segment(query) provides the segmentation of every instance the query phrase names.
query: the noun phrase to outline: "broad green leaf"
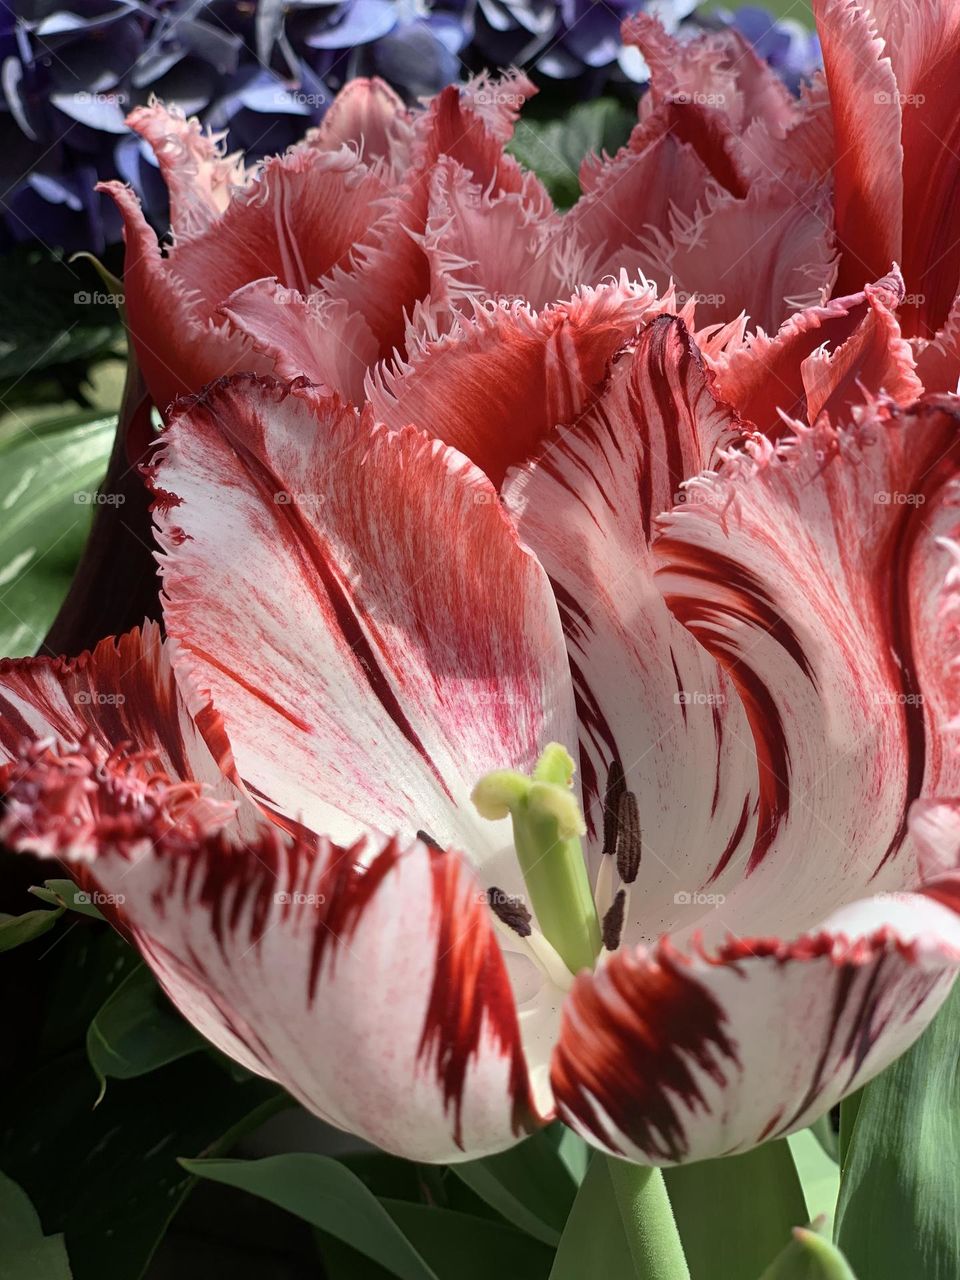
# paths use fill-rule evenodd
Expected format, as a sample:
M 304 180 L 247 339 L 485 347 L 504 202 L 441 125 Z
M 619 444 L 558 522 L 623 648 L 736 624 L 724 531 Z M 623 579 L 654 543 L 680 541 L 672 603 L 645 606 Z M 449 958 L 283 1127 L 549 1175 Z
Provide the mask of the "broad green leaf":
M 456 1211 L 402 1201 L 381 1200 L 381 1204 L 407 1239 L 442 1280 L 454 1276 L 459 1280 L 489 1280 L 493 1277 L 521 1277 L 525 1280 L 548 1280 L 553 1255 L 552 1250 L 510 1226 Z
M 689 1164 L 664 1170 L 664 1177 L 693 1280 L 754 1280 L 777 1255 L 793 1227 L 804 1225 L 809 1219 L 801 1184 L 787 1141 L 781 1139 L 741 1155 Z
M 71 1273 L 62 1235 L 44 1237 L 39 1217 L 25 1192 L 13 1181 L 0 1173 L 0 1275 L 5 1280 L 71 1280 Z
M 205 1047 L 205 1042 L 173 1008 L 160 990 L 150 970 L 143 964 L 130 973 L 103 1005 L 90 1025 L 86 1041 L 88 1058 L 101 1084 L 101 1097 L 107 1078 L 130 1079 L 147 1073 Z
M 89 530 L 90 518 L 113 439 L 115 419 L 81 414 L 7 434 L 0 443 L 0 656 L 23 656 L 36 652 L 62 601 Z
M 450 1165 L 451 1172 L 461 1179 L 482 1199 L 516 1227 L 544 1243 L 555 1246 L 558 1242 L 578 1188 L 556 1150 L 543 1135 L 536 1135 L 508 1151 L 483 1159 Z
M 807 1220 L 824 1218 L 831 1228 L 834 1219 L 840 1182 L 840 1172 L 837 1163 L 828 1156 L 811 1130 L 807 1129 L 791 1135 L 787 1140 L 790 1146 L 803 1189 L 807 1207 Z
M 592 1149 L 579 1135 L 560 1122 L 556 1122 L 544 1131 L 543 1138 L 553 1146 L 575 1184 L 579 1187 L 586 1175 Z
M 224 1070 L 206 1055 L 198 1054 L 165 1067 L 158 1075 L 114 1082 L 100 1106 L 95 1109 L 96 1085 L 81 1050 L 55 1059 L 5 1094 L 0 1126 L 0 1167 L 28 1191 L 48 1231 L 63 1232 L 75 1280 L 139 1280 L 168 1226 L 195 1181 L 177 1162 L 177 1157 L 226 1153 L 238 1136 L 290 1101 L 274 1085 L 262 1080 L 234 1085 Z
M 439 1280 L 436 1274 L 395 1223 L 392 1217 L 377 1199 L 349 1169 L 332 1158 L 313 1154 L 291 1154 L 255 1160 L 182 1160 L 181 1165 L 192 1174 L 244 1190 L 272 1202 L 356 1249 L 402 1280 Z
M 660 1170 L 625 1165 L 594 1152 L 562 1234 L 549 1280 L 583 1280 L 587 1277 L 615 1276 L 617 1280 L 689 1280 L 689 1271 L 684 1260 Z
M 625 143 L 637 116 L 613 98 L 600 98 L 591 102 L 578 104 L 560 119 L 522 118 L 518 123 L 508 150 L 527 168 L 538 175 L 558 207 L 565 208 L 575 203 L 580 194 L 579 173 L 580 163 L 589 152 L 605 150 L 612 153 Z
M 844 1165 L 837 1216 L 836 1238 L 853 1269 L 866 1280 L 903 1280 L 904 1276 L 927 1280 L 957 1280 L 960 1255 L 960 991 L 958 984 L 921 1040 L 863 1090 Z
M 837 1155 L 841 1171 L 841 1176 L 846 1163 L 863 1093 L 863 1087 L 843 1100 L 840 1105 L 840 1128 Z
M 790 1243 L 762 1275 L 760 1280 L 857 1280 L 846 1261 L 838 1249 L 813 1228 L 795 1228 Z
M 35 910 L 16 916 L 0 913 L 0 952 L 10 950 L 43 935 L 52 929 L 64 910 L 62 906 L 53 910 Z
M 45 880 L 43 887 L 32 886 L 29 892 L 41 900 L 70 909 L 94 919 L 103 920 L 103 916 L 96 905 L 94 899 L 97 895 L 81 889 L 73 881 L 66 879 Z

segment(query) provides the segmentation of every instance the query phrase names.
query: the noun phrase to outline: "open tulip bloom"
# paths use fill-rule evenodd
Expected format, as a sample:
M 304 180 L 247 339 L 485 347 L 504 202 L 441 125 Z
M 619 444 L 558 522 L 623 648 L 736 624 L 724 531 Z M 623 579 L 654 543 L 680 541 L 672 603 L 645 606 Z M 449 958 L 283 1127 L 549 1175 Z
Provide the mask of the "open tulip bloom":
M 504 1150 L 557 1117 L 602 1152 L 645 1166 L 738 1154 L 809 1125 L 898 1057 L 934 1018 L 960 967 L 960 664 L 960 399 L 944 390 L 952 355 L 947 303 L 899 325 L 905 290 L 893 213 L 871 242 L 869 284 L 854 241 L 856 167 L 836 173 L 845 238 L 838 240 L 820 194 L 800 198 L 830 133 L 829 97 L 819 83 L 797 104 L 753 60 L 727 71 L 711 43 L 673 48 L 643 25 L 654 85 L 630 148 L 585 167 L 587 195 L 562 219 L 503 149 L 514 111 L 486 81 L 408 114 L 376 84 L 355 86 L 311 142 L 244 181 L 191 127 L 154 108 L 133 123 L 157 143 L 182 233 L 165 259 L 147 242 L 129 193 L 117 191 L 128 220 L 127 308 L 138 356 L 167 422 L 144 473 L 153 494 L 164 617 L 71 660 L 27 659 L 0 664 L 0 722 L 7 845 L 64 860 L 82 883 L 113 896 L 111 911 L 181 1013 L 219 1049 L 333 1124 L 410 1159 L 450 1162 Z M 650 203 L 668 170 L 674 202 L 703 180 L 705 251 L 681 210 L 624 248 L 624 207 L 611 212 L 612 172 Z M 824 3 L 826 68 L 837 67 L 839 9 L 851 31 L 867 20 L 855 6 Z M 727 84 L 726 112 L 698 103 L 697 75 Z M 694 298 L 640 274 L 655 252 Z M 726 272 L 732 302 L 704 301 L 709 267 Z M 771 160 L 786 153 L 785 182 L 736 168 Z M 920 39 L 894 59 L 922 84 Z M 737 314 L 765 315 L 772 338 Z M 893 83 L 874 32 L 871 56 Z M 367 238 L 372 199 L 384 215 Z

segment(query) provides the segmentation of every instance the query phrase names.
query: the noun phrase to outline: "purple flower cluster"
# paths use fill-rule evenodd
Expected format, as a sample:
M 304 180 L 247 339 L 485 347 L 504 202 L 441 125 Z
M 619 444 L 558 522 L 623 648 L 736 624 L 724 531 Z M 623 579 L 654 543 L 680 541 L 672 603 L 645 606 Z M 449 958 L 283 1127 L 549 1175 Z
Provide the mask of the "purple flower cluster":
M 198 116 L 212 129 L 229 131 L 229 145 L 255 157 L 282 150 L 320 119 L 341 84 L 357 75 L 379 74 L 410 99 L 433 93 L 468 70 L 520 64 L 543 82 L 573 81 L 569 96 L 592 97 L 614 84 L 643 84 L 647 72 L 637 51 L 621 48 L 620 19 L 640 7 L 640 0 L 137 0 L 22 0 L 14 4 L 0 0 L 0 239 L 100 251 L 120 236 L 112 205 L 93 192 L 97 180 L 118 177 L 134 185 L 154 220 L 163 223 L 165 194 L 150 151 L 124 129 L 127 110 L 155 95 Z M 816 65 L 815 39 L 795 24 L 773 22 L 763 10 L 747 8 L 709 20 L 735 23 L 792 84 Z M 688 18 L 697 0 L 648 0 L 647 6 L 672 30 Z

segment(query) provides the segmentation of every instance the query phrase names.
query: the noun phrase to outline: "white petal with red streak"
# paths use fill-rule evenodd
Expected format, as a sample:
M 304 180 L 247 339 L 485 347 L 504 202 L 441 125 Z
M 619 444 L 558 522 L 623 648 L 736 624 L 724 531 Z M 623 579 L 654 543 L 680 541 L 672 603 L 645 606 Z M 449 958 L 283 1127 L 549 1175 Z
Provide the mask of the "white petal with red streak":
M 617 953 L 599 973 L 579 977 L 565 1007 L 564 1022 L 551 1073 L 559 1115 L 593 1145 L 642 1163 L 667 1164 L 732 1155 L 807 1126 L 889 1064 L 919 1036 L 947 996 L 960 966 L 960 922 L 955 912 L 919 892 L 862 900 L 791 943 L 768 938 L 732 939 L 714 952 L 678 951 L 665 941 L 654 949 Z
M 432 849 L 417 840 L 407 848 L 384 839 L 343 849 L 325 840 L 290 840 L 264 819 L 250 842 L 234 843 L 220 835 L 197 839 L 157 821 L 166 805 L 158 793 L 156 813 L 146 803 L 126 820 L 122 844 L 105 823 L 100 830 L 89 882 L 123 902 L 123 923 L 175 1006 L 213 1043 L 248 1068 L 279 1082 L 310 1110 L 337 1125 L 408 1158 L 448 1161 L 503 1149 L 543 1122 L 535 1110 L 513 994 L 481 887 L 456 853 Z M 38 796 L 32 821 L 42 828 L 44 787 L 28 785 L 44 773 L 41 760 L 13 791 L 21 807 Z M 98 770 L 93 806 L 112 807 L 113 762 Z M 21 850 L 35 846 L 6 820 L 4 834 Z
M 199 399 L 169 428 L 152 481 L 160 497 L 157 510 L 167 629 L 178 645 L 174 664 L 210 697 L 225 721 L 240 776 L 272 811 L 344 842 L 371 828 L 412 834 L 419 829 L 485 863 L 510 849 L 509 823 L 485 824 L 467 797 L 481 775 L 503 765 L 529 770 L 546 741 L 575 739 L 572 697 L 556 606 L 541 567 L 520 545 L 489 484 L 464 458 L 412 429 L 393 434 L 313 390 L 235 378 Z M 490 880 L 510 892 L 523 892 L 510 859 Z
M 225 772 L 218 768 L 175 680 L 167 645 L 162 641 L 158 625 L 148 622 L 141 629 L 101 641 L 94 650 L 74 659 L 25 658 L 0 660 L 0 759 L 9 765 L 17 759 L 25 742 L 51 741 L 57 749 L 74 747 L 91 737 L 101 751 L 109 753 L 129 743 L 134 751 L 152 754 L 151 770 L 160 770 L 172 781 L 202 784 L 204 801 L 210 800 L 225 819 L 233 811 L 229 828 L 247 836 L 253 832 L 257 810 L 226 775 L 232 772 L 229 748 L 217 713 L 198 704 L 196 710 L 208 736 L 217 741 Z M 65 856 L 77 856 L 77 851 L 60 845 Z M 56 844 L 62 833 L 51 833 Z
M 648 939 L 702 912 L 693 899 L 696 890 L 721 891 L 741 870 L 753 839 L 756 772 L 745 716 L 733 686 L 714 661 L 670 614 L 654 581 L 655 562 L 648 546 L 657 515 L 685 496 L 680 486 L 710 463 L 718 443 L 739 437 L 737 416 L 714 398 L 709 374 L 680 320 L 664 317 L 650 323 L 635 347 L 618 358 L 605 394 L 577 426 L 551 436 L 539 457 L 508 480 L 504 496 L 524 542 L 531 546 L 549 574 L 560 604 L 579 708 L 581 769 L 586 816 L 593 835 L 591 864 L 599 867 L 608 772 L 617 761 L 638 804 L 642 852 L 627 937 Z
M 960 791 L 960 771 L 949 724 L 956 712 L 958 672 L 950 677 L 951 623 L 942 614 L 948 558 L 938 541 L 957 525 L 953 479 L 957 472 L 956 407 L 930 402 L 915 413 L 875 404 L 851 430 L 811 429 L 777 451 L 765 440 L 749 446 L 749 456 L 731 454 L 717 477 L 702 477 L 692 486 L 696 500 L 662 518 L 657 582 L 674 613 L 728 671 L 746 706 L 759 765 L 761 789 L 758 832 L 745 881 L 715 914 L 710 928 L 790 935 L 830 903 L 838 904 L 899 882 L 916 867 L 916 850 L 907 834 L 908 811 L 916 798 Z

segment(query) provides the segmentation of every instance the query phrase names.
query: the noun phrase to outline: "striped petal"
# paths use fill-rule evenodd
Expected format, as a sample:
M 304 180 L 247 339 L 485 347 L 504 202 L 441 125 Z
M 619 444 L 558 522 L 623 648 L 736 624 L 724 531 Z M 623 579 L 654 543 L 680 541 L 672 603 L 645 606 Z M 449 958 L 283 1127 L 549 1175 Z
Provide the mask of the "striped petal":
M 714 951 L 676 949 L 666 940 L 654 948 L 619 952 L 600 972 L 579 977 L 569 997 L 551 1075 L 559 1113 L 568 1125 L 597 1147 L 640 1163 L 663 1165 L 735 1154 L 807 1126 L 887 1066 L 920 1035 L 948 994 L 960 965 L 960 924 L 955 911 L 920 892 L 880 896 L 853 904 L 791 942 L 751 937 L 732 939 Z
M 204 1036 L 249 1069 L 276 1081 L 314 1113 L 395 1153 L 417 1160 L 454 1160 L 507 1147 L 541 1122 L 534 1107 L 512 991 L 482 890 L 459 856 L 416 841 L 406 849 L 388 839 L 342 848 L 324 839 L 288 838 L 263 818 L 251 839 L 238 843 L 222 834 L 205 836 L 167 820 L 172 800 L 156 787 L 133 809 L 126 795 L 126 762 L 117 758 L 99 762 L 71 817 L 83 822 L 91 809 L 99 816 L 89 882 L 122 903 L 123 924 L 173 1003 Z M 20 760 L 2 835 L 17 849 L 37 848 L 32 832 L 48 825 L 45 804 L 53 793 L 57 764 L 40 756 Z M 117 798 L 125 799 L 120 827 Z
M 656 578 L 671 609 L 728 672 L 746 708 L 760 772 L 759 823 L 742 884 L 711 920 L 711 928 L 789 935 L 806 927 L 827 902 L 838 904 L 913 880 L 918 853 L 907 832 L 907 813 L 916 799 L 960 791 L 960 769 L 950 726 L 957 712 L 955 565 L 945 539 L 956 536 L 957 401 L 931 398 L 910 411 L 879 403 L 860 411 L 851 429 L 805 429 L 778 450 L 759 439 L 693 485 L 694 500 L 664 517 L 654 550 L 661 565 Z
M 175 668 L 210 699 L 223 717 L 241 780 L 280 819 L 348 843 L 370 828 L 412 836 L 419 828 L 485 862 L 510 848 L 509 823 L 484 824 L 467 798 L 480 776 L 505 764 L 529 770 L 547 740 L 573 742 L 575 721 L 556 607 L 542 568 L 520 545 L 489 484 L 466 459 L 411 429 L 393 434 L 312 389 L 239 378 L 212 389 L 181 414 L 168 430 L 151 481 L 156 491 L 167 631 L 177 644 Z M 510 866 L 495 883 L 511 893 L 523 890 Z
M 607 910 L 613 870 L 629 808 L 637 814 L 639 868 L 627 871 L 635 879 L 626 936 L 648 938 L 702 913 L 693 893 L 712 880 L 711 893 L 735 882 L 752 843 L 758 779 L 745 714 L 731 682 L 692 636 L 671 615 L 654 580 L 655 562 L 649 547 L 657 515 L 685 497 L 683 483 L 710 463 L 719 443 L 728 444 L 740 436 L 737 417 L 713 395 L 710 376 L 681 321 L 663 316 L 647 326 L 635 347 L 618 358 L 605 394 L 575 428 L 552 435 L 540 456 L 509 479 L 503 495 L 524 542 L 533 548 L 551 578 L 561 609 L 580 716 L 580 763 L 586 816 L 592 837 L 592 869 L 602 875 L 600 911 Z

